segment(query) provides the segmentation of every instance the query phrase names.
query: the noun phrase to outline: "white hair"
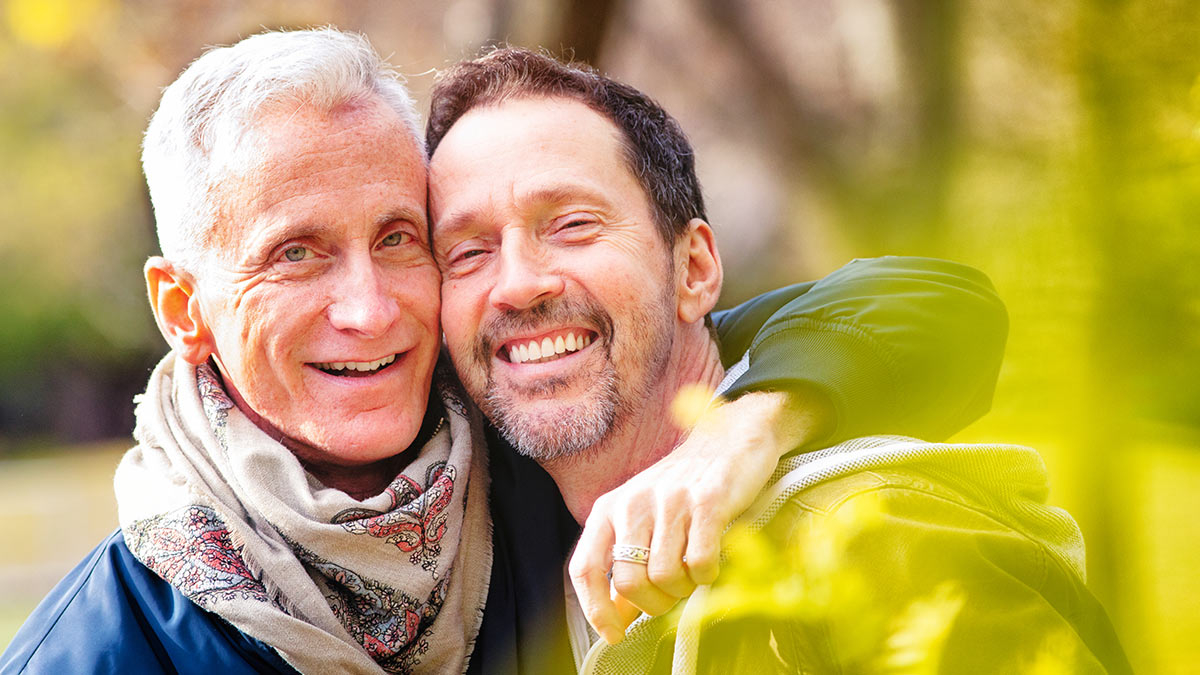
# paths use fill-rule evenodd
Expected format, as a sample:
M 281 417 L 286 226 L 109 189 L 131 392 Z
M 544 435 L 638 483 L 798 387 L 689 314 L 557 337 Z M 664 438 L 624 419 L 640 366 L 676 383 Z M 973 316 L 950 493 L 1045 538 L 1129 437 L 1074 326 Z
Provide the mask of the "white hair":
M 331 28 L 256 34 L 230 46 L 212 48 L 193 62 L 164 92 L 159 106 L 149 122 L 143 144 L 142 163 L 155 215 L 157 234 L 163 255 L 185 269 L 198 270 L 204 252 L 209 249 L 218 212 L 213 191 L 228 172 L 226 160 L 260 114 L 286 105 L 309 106 L 325 111 L 375 95 L 398 114 L 424 155 L 419 115 L 401 76 L 379 57 L 364 36 Z

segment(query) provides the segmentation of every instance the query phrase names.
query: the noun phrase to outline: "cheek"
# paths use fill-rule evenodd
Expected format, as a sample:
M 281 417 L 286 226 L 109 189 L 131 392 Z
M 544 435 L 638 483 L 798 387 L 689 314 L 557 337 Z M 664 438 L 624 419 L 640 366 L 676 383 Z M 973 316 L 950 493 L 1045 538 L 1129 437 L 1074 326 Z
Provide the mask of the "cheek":
M 269 293 L 243 299 L 237 311 L 239 344 L 229 345 L 242 353 L 246 368 L 257 371 L 274 368 L 279 360 L 286 358 L 292 349 L 306 344 L 306 337 L 311 327 L 319 325 L 314 308 L 319 304 L 313 294 L 297 294 L 287 297 L 270 297 Z
M 474 331 L 472 327 L 478 324 L 479 310 L 485 303 L 486 295 L 481 292 L 482 284 L 474 284 L 463 281 L 445 282 L 441 288 L 441 312 L 442 328 L 450 344 L 460 344 L 472 341 Z
M 431 331 L 436 336 L 440 331 L 440 316 L 444 309 L 440 292 L 440 283 L 434 280 L 413 284 L 408 291 L 408 299 L 407 303 L 414 318 L 423 326 Z
M 437 325 L 438 316 L 441 309 L 440 294 L 441 278 L 436 268 L 430 260 L 412 265 L 396 265 L 387 271 L 386 282 L 399 304 L 411 318 L 423 325 Z

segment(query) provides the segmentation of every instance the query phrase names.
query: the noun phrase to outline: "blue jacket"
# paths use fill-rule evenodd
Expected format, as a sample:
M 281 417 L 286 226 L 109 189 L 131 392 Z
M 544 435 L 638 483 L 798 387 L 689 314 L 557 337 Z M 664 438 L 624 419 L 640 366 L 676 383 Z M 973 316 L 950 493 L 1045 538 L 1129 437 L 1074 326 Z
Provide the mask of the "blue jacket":
M 187 674 L 296 673 L 273 649 L 239 631 L 217 616 L 202 609 L 135 559 L 119 530 L 108 537 L 51 591 L 15 636 L 8 650 L 0 658 L 0 673 L 92 673 Z

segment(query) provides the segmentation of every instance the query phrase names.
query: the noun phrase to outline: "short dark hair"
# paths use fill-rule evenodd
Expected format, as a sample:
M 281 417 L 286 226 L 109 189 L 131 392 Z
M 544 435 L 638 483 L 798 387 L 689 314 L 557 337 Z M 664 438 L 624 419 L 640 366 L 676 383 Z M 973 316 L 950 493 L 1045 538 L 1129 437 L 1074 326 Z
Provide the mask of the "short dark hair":
M 669 246 L 686 231 L 688 221 L 694 218 L 707 219 L 699 182 L 695 173 L 694 150 L 676 120 L 654 101 L 637 89 L 604 76 L 586 64 L 564 63 L 548 55 L 523 48 L 499 47 L 477 58 L 459 63 L 439 74 L 432 90 L 432 102 L 426 134 L 427 147 L 430 157 L 455 122 L 473 108 L 490 105 L 517 98 L 546 96 L 570 98 L 581 102 L 613 122 L 621 133 L 625 158 L 651 203 L 657 228 Z

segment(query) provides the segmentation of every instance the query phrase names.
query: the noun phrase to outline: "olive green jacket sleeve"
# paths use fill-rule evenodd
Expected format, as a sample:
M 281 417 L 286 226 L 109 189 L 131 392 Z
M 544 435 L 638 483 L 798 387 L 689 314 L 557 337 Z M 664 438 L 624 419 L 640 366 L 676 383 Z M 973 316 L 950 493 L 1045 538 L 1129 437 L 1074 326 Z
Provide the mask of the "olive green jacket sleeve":
M 726 368 L 749 353 L 749 370 L 729 389 L 730 398 L 751 390 L 815 390 L 829 398 L 837 416 L 826 444 L 867 434 L 890 433 L 941 441 L 989 410 L 1009 327 L 1006 311 L 987 276 L 974 268 L 949 261 L 911 256 L 855 260 L 821 280 L 778 289 L 713 316 Z

